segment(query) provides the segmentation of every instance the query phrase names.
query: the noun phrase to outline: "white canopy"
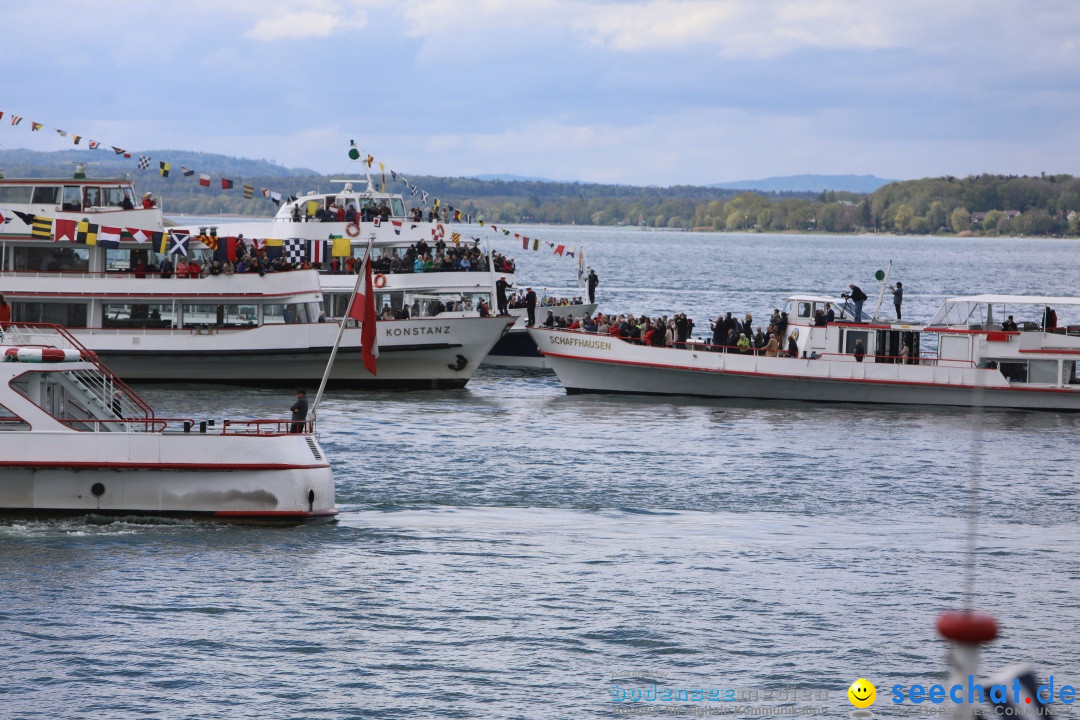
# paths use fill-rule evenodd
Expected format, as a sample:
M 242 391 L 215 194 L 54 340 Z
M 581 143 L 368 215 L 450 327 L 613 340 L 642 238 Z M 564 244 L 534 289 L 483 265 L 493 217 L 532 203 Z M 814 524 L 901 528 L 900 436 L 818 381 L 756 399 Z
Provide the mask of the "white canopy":
M 946 300 L 930 321 L 929 325 L 948 326 L 998 322 L 1010 314 L 1018 314 L 1025 310 L 1038 310 L 1040 318 L 1043 307 L 1080 307 L 1080 298 L 1074 297 L 1004 295 L 985 294 L 952 298 Z

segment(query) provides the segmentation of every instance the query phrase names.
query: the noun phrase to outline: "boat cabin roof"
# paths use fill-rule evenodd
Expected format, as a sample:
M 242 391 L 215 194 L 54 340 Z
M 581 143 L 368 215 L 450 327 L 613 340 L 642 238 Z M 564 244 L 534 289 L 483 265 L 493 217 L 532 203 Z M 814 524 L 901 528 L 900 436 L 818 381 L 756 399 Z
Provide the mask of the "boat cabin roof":
M 1080 298 L 1063 296 L 1036 296 L 1014 295 L 981 294 L 946 299 L 930 321 L 929 325 L 967 325 L 971 323 L 992 322 L 988 317 L 987 308 L 1000 309 L 1003 318 L 1012 309 L 1015 313 L 1024 308 L 1067 307 L 1080 307 Z

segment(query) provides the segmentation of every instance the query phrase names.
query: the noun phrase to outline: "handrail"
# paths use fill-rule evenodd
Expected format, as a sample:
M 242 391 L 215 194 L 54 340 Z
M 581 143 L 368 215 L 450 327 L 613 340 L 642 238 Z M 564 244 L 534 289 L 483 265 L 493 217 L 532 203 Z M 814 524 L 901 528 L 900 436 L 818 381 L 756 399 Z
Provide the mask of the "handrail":
M 256 420 L 224 420 L 222 427 L 222 434 L 245 435 L 255 434 L 260 435 L 313 434 L 315 430 L 315 419 L 301 421 L 258 419 Z M 299 433 L 292 433 L 293 429 L 299 425 Z
M 127 426 L 131 432 L 160 433 L 166 432 L 170 426 L 179 426 L 183 428 L 182 432 L 190 434 L 237 435 L 257 435 L 264 436 L 292 434 L 292 428 L 298 424 L 302 426 L 298 434 L 315 434 L 315 420 L 296 421 L 283 419 L 223 420 L 219 431 L 209 432 L 202 423 L 197 423 L 191 418 L 164 418 L 160 417 L 144 418 L 114 417 L 116 418 L 66 418 L 59 420 L 63 424 L 70 427 L 81 424 L 98 426 L 113 424 L 121 424 Z
M 154 413 L 151 407 L 131 388 L 101 362 L 96 353 L 85 346 L 77 340 L 75 336 L 62 326 L 48 323 L 40 323 L 21 322 L 6 324 L 3 329 L 4 335 L 10 334 L 14 335 L 14 341 L 19 342 L 19 332 L 31 332 L 35 330 L 49 330 L 63 338 L 74 349 L 78 350 L 83 361 L 91 363 L 111 382 L 114 387 L 130 400 L 136 407 L 145 413 L 146 418 L 153 418 Z

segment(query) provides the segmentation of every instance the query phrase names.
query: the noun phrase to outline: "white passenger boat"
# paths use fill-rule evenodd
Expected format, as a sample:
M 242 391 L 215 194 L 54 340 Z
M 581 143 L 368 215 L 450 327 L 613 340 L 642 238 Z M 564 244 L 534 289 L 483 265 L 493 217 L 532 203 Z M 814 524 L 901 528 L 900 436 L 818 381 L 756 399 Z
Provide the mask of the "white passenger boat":
M 0 514 L 22 516 L 86 515 L 195 517 L 265 522 L 294 522 L 326 520 L 337 514 L 332 470 L 314 432 L 314 420 L 296 424 L 289 420 L 208 420 L 162 418 L 69 333 L 56 326 L 5 325 L 0 336 Z
M 418 208 L 406 206 L 410 199 L 400 194 L 376 190 L 370 176 L 363 179 L 340 180 L 341 190 L 329 192 L 312 192 L 284 202 L 273 219 L 229 222 L 213 228 L 218 238 L 275 238 L 285 243 L 286 251 L 320 264 L 320 277 L 329 319 L 342 318 L 355 281 L 345 264 L 357 265 L 370 239 L 373 244 L 373 267 L 375 271 L 376 305 L 381 315 L 393 317 L 407 313 L 410 318 L 448 317 L 455 313 L 479 318 L 482 303 L 492 315 L 497 312 L 496 285 L 502 278 L 509 285 L 508 296 L 526 290 L 516 278 L 513 260 L 480 244 L 474 235 L 478 227 L 461 221 L 461 214 L 448 209 L 437 217 L 422 216 Z M 485 356 L 485 365 L 541 368 L 547 366 L 526 331 L 526 309 L 508 308 L 516 323 Z M 538 291 L 537 322 L 542 322 L 550 308 L 558 315 L 581 316 L 595 311 L 595 303 L 565 302 L 563 298 L 550 298 Z M 417 254 L 429 256 L 430 262 L 422 270 L 416 263 Z M 335 248 L 334 238 L 342 239 Z
M 1080 410 L 1080 298 L 985 295 L 947 299 L 927 326 L 900 323 L 855 323 L 844 320 L 819 327 L 813 319 L 830 304 L 839 307 L 844 301 L 820 296 L 794 295 L 786 301 L 791 321 L 779 346 L 786 349 L 788 337 L 795 337 L 797 356 L 742 354 L 697 341 L 682 348 L 645 346 L 618 338 L 565 330 L 533 329 L 529 331 L 569 393 L 621 393 L 763 399 L 767 400 L 1067 410 Z M 1069 315 L 1072 325 L 1056 321 L 1058 312 Z
M 127 380 L 189 380 L 291 385 L 319 380 L 327 362 L 338 324 L 319 321 L 323 311 L 323 288 L 315 271 L 219 274 L 208 273 L 214 253 L 192 228 L 187 255 L 200 261 L 203 270 L 198 277 L 161 277 L 159 235 L 164 225 L 160 209 L 131 209 L 136 197 L 130 181 L 77 179 L 0 180 L 0 212 L 8 222 L 0 223 L 0 289 L 11 306 L 13 321 L 58 323 L 70 329 L 82 343 L 108 360 L 115 371 Z M 360 332 L 353 328 L 347 329 L 330 381 L 335 386 L 433 388 L 464 386 L 511 322 L 506 318 L 482 318 L 461 309 L 378 322 L 380 355 L 376 377 L 367 372 L 360 361 Z M 86 223 L 99 234 L 80 232 L 72 237 L 57 233 L 45 222 L 43 232 L 35 236 L 33 218 Z M 326 307 L 344 309 L 356 275 L 342 277 L 344 284 Z M 106 244 L 104 228 L 117 231 Z

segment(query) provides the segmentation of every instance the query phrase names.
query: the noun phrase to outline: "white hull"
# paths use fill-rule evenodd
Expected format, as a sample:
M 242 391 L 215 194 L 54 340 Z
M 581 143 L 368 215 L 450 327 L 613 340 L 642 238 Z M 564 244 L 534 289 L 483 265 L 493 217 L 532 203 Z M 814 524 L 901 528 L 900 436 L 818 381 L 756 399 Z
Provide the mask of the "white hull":
M 792 401 L 1067 410 L 1080 410 L 1080 390 L 1066 388 L 1011 385 L 996 369 L 940 364 L 877 363 L 871 356 L 863 362 L 760 356 L 713 352 L 707 350 L 645 347 L 610 337 L 560 331 L 531 330 L 533 336 L 562 383 L 569 393 L 614 393 Z
M 69 329 L 82 344 L 99 354 L 118 375 L 129 381 L 222 381 L 251 384 L 318 382 L 325 369 L 337 330 L 333 322 L 281 325 L 264 325 L 247 329 L 193 330 Z M 376 377 L 365 370 L 360 357 L 360 329 L 347 328 L 331 374 L 331 383 L 340 386 L 463 387 L 507 327 L 507 319 L 450 317 L 378 322 L 379 354 Z
M 208 518 L 282 523 L 329 519 L 336 514 L 333 473 L 313 430 L 314 421 L 224 419 L 208 428 L 209 423 L 175 418 L 158 418 L 151 408 L 103 366 L 69 334 L 56 326 L 28 331 L 8 326 L 0 352 L 0 403 L 7 413 L 0 419 L 0 514 L 9 516 L 102 515 L 137 515 Z
M 485 367 L 502 367 L 519 369 L 550 370 L 551 366 L 539 351 L 535 343 L 527 331 L 527 310 L 520 308 L 512 308 L 509 313 L 517 320 L 510 331 L 499 340 L 482 362 Z M 559 316 L 571 315 L 579 319 L 585 315 L 594 313 L 596 309 L 595 303 L 577 305 L 539 306 L 536 312 L 537 324 L 545 320 L 549 309 Z
M 302 435 L 280 436 L 269 442 L 261 436 L 228 435 L 119 433 L 64 433 L 30 432 L 4 436 L 4 458 L 0 463 L 0 509 L 7 514 L 80 514 L 226 517 L 290 521 L 331 517 L 335 512 L 333 475 L 314 437 Z

